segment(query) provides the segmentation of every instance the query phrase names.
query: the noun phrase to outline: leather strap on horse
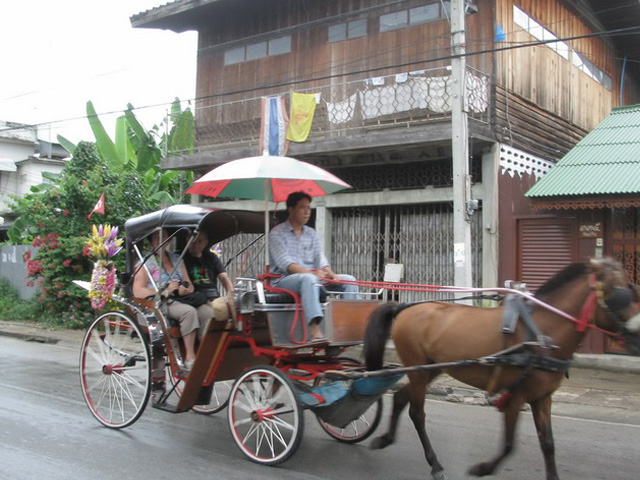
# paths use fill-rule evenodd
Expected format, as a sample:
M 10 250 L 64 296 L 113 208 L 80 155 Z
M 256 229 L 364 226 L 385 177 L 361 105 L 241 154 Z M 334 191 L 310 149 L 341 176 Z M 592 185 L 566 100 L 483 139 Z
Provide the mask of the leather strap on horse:
M 543 335 L 535 323 L 532 317 L 532 305 L 526 305 L 523 297 L 514 294 L 510 294 L 505 297 L 503 318 L 502 333 L 506 335 L 514 333 L 518 320 L 522 321 L 525 327 L 525 336 L 527 340 L 531 340 L 535 339 L 543 348 L 550 348 L 552 340 L 550 337 Z

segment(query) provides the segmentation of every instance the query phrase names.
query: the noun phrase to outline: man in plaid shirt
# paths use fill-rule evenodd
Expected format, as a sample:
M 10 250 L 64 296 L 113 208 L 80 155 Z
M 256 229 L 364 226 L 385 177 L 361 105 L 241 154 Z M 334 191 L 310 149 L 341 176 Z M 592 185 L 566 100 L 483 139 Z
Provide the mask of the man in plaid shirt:
M 343 298 L 354 298 L 358 291 L 357 285 L 337 283 L 331 284 L 332 280 L 355 281 L 355 277 L 348 275 L 338 275 L 333 272 L 330 265 L 321 248 L 317 233 L 314 229 L 306 225 L 311 215 L 311 197 L 303 192 L 293 192 L 288 197 L 286 203 L 289 216 L 287 220 L 273 228 L 269 235 L 269 248 L 271 272 L 282 276 L 271 282 L 274 286 L 299 293 L 313 343 L 326 341 L 319 324 L 324 318 L 320 302 L 320 285 L 330 283 L 330 290 L 344 292 Z

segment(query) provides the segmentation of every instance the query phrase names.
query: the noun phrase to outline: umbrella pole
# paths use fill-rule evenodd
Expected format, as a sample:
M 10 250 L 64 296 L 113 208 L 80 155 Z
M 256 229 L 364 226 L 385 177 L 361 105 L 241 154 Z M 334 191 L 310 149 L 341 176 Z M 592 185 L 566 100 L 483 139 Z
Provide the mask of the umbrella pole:
M 264 210 L 265 220 L 265 263 L 264 261 L 265 269 L 265 273 L 268 273 L 269 269 L 269 207 L 268 203 L 269 195 L 268 196 L 269 188 L 269 180 L 265 178 L 264 188 L 264 192 L 265 206 Z

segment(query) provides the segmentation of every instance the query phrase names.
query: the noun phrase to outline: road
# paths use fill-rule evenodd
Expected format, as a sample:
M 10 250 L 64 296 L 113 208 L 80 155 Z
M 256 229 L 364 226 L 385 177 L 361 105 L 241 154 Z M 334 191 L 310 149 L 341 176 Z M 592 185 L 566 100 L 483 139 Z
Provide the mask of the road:
M 381 452 L 367 449 L 368 441 L 358 445 L 343 445 L 328 437 L 318 426 L 312 413 L 306 411 L 304 439 L 292 459 L 278 467 L 265 467 L 246 461 L 231 439 L 224 412 L 210 417 L 193 413 L 171 414 L 149 407 L 137 423 L 119 432 L 102 427 L 91 415 L 83 401 L 78 378 L 78 347 L 68 344 L 43 344 L 0 336 L 0 477 L 19 480 L 41 479 L 135 479 L 174 480 L 181 477 L 191 479 L 342 479 L 387 478 L 410 479 L 428 478 L 428 469 L 409 418 L 404 415 L 398 442 Z M 579 418 L 580 411 L 569 412 L 573 417 L 554 415 L 554 429 L 560 477 L 565 480 L 607 479 L 617 480 L 637 478 L 640 465 L 637 447 L 640 429 L 637 421 L 608 421 L 607 408 L 597 415 L 590 411 L 589 418 Z M 451 480 L 467 478 L 465 471 L 472 463 L 487 459 L 495 453 L 501 434 L 501 417 L 492 407 L 463 405 L 428 399 L 427 405 L 431 438 Z M 518 449 L 493 479 L 540 480 L 544 478 L 544 468 L 530 414 L 524 411 L 520 423 Z

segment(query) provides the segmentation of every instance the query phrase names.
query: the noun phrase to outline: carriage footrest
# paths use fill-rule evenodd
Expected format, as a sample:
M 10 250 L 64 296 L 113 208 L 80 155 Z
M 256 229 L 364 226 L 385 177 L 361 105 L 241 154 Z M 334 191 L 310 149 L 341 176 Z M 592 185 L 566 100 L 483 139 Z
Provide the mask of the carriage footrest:
M 171 413 L 182 413 L 187 411 L 190 409 L 178 411 L 177 409 L 177 405 L 175 404 L 171 404 L 163 402 L 164 403 L 156 403 L 152 405 L 152 407 L 161 410 Z
M 334 382 L 327 384 L 311 388 L 309 391 L 300 393 L 299 398 L 306 406 L 331 405 L 344 397 L 349 392 L 343 383 L 344 382 Z

